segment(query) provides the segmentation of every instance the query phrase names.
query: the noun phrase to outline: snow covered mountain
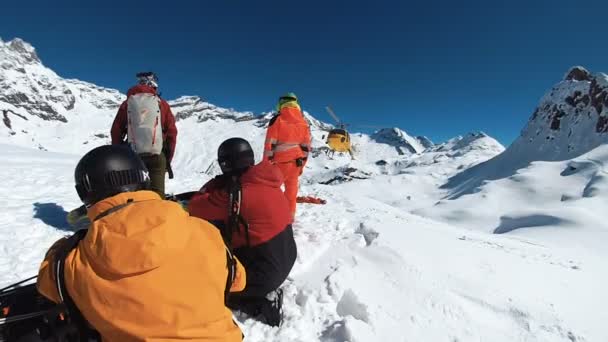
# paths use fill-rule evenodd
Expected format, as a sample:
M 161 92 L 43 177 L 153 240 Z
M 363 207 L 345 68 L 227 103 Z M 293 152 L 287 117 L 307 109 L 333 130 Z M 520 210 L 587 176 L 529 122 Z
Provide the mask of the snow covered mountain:
M 347 155 L 327 155 L 324 137 L 332 126 L 304 113 L 311 124 L 314 150 L 301 179 L 300 194 L 322 197 L 329 202 L 324 206 L 300 204 L 294 226 L 299 256 L 285 285 L 284 324 L 273 329 L 243 315 L 236 315 L 248 341 L 376 341 L 380 340 L 433 341 L 542 341 L 575 342 L 606 341 L 608 272 L 604 264 L 608 255 L 603 247 L 608 236 L 603 209 L 608 201 L 608 157 L 605 122 L 606 90 L 604 74 L 591 75 L 582 68 L 575 68 L 544 98 L 519 139 L 507 149 L 483 132 L 468 133 L 436 145 L 425 137 L 416 137 L 394 127 L 371 134 L 351 133 L 356 160 Z M 81 154 L 109 140 L 109 129 L 119 104 L 126 97 L 118 91 L 75 80 L 65 80 L 42 64 L 33 47 L 19 39 L 0 43 L 0 111 L 5 110 L 0 132 L 0 158 L 5 162 L 0 171 L 3 210 L 0 215 L 0 286 L 34 274 L 47 248 L 58 238 L 69 233 L 64 212 L 80 204 L 73 188 L 73 169 Z M 220 171 L 215 159 L 218 145 L 228 137 L 239 136 L 251 141 L 259 161 L 266 127 L 273 113 L 240 112 L 209 103 L 197 96 L 184 96 L 170 101 L 179 131 L 174 167 L 176 179 L 166 181 L 169 193 L 194 190 Z
M 509 148 L 507 153 L 517 155 L 520 160 L 543 160 L 548 161 L 569 159 L 585 153 L 600 145 L 608 142 L 608 75 L 602 73 L 592 74 L 581 66 L 570 68 L 563 80 L 557 84 L 543 97 L 520 136 Z
M 453 177 L 444 187 L 451 190 L 450 198 L 454 198 L 477 191 L 484 182 L 511 176 L 518 170 L 527 166 L 533 161 L 557 161 L 570 159 L 582 155 L 603 144 L 608 143 L 608 76 L 602 73 L 592 74 L 582 67 L 573 67 L 566 74 L 563 80 L 554 86 L 542 99 L 518 138 L 511 144 L 507 150 L 492 159 Z
M 0 90 L 0 101 L 4 104 L 3 108 L 17 113 L 32 115 L 47 121 L 59 121 L 64 123 L 68 122 L 68 112 L 82 112 L 93 108 L 97 110 L 116 110 L 123 97 L 118 91 L 99 87 L 93 84 L 76 80 L 63 79 L 51 70 L 43 66 L 34 49 L 31 45 L 20 39 L 15 39 L 9 42 L 5 43 L 0 40 Z
M 0 133 L 0 142 L 60 152 L 83 153 L 93 146 L 109 142 L 109 130 L 116 111 L 126 96 L 117 90 L 102 87 L 82 81 L 62 78 L 53 71 L 43 65 L 34 48 L 29 43 L 17 38 L 8 42 L 0 41 L 0 108 L 3 114 L 4 134 Z M 178 127 L 194 124 L 199 128 L 199 132 L 221 129 L 234 123 L 244 122 L 257 132 L 261 132 L 272 116 L 272 112 L 258 115 L 251 112 L 238 112 L 232 109 L 223 108 L 204 101 L 199 96 L 183 96 L 169 102 L 178 122 Z M 310 123 L 315 141 L 319 146 L 323 145 L 322 134 L 333 127 L 316 119 L 308 113 L 304 114 Z M 190 136 L 180 134 L 180 140 L 190 141 Z
M 18 38 L 8 42 L 0 42 L 0 109 L 3 113 L 4 133 L 0 135 L 0 141 L 8 143 L 74 153 L 83 151 L 89 142 L 100 143 L 106 139 L 113 115 L 125 97 L 116 90 L 99 87 L 93 84 L 77 80 L 64 79 L 42 64 L 34 48 L 29 44 Z
M 419 137 L 415 138 L 411 136 L 404 131 L 397 128 L 385 128 L 377 131 L 372 135 L 372 139 L 380 143 L 383 143 L 394 146 L 397 150 L 399 154 L 415 154 L 423 152 L 426 148 L 434 146 L 431 140 L 425 137 Z
M 437 145 L 432 145 L 426 152 L 452 152 L 451 157 L 465 154 L 474 150 L 494 153 L 498 154 L 504 151 L 504 147 L 497 141 L 483 132 L 475 132 L 462 136 L 458 136 L 447 141 L 447 142 Z
M 496 234 L 524 234 L 520 230 L 527 230 L 527 236 L 537 236 L 539 228 L 557 227 L 561 230 L 559 234 L 543 237 L 543 241 L 571 239 L 588 250 L 601 249 L 603 244 L 598 242 L 607 237 L 608 229 L 602 208 L 608 203 L 608 167 L 608 133 L 604 125 L 605 120 L 608 90 L 607 75 L 600 73 L 592 75 L 582 67 L 574 67 L 567 73 L 565 78 L 544 96 L 517 140 L 502 153 L 486 161 L 465 169 L 450 178 L 441 186 L 442 196 L 434 205 L 414 209 L 416 214 L 468 228 Z
M 243 121 L 256 119 L 256 116 L 252 113 L 243 113 L 237 112 L 231 109 L 220 108 L 214 105 L 204 101 L 199 96 L 183 96 L 170 102 L 170 104 L 177 121 L 187 119 L 194 116 L 198 122 L 204 122 L 208 120 L 231 119 L 235 121 Z
M 3 112 L 4 134 L 0 134 L 0 142 L 58 152 L 82 154 L 93 146 L 109 143 L 109 130 L 118 106 L 126 97 L 117 90 L 100 87 L 90 83 L 62 78 L 44 65 L 31 45 L 18 38 L 8 42 L 0 42 L 0 86 L 3 91 L 0 95 L 0 108 Z M 273 113 L 240 112 L 209 103 L 197 96 L 183 96 L 169 102 L 176 117 L 179 133 L 175 165 L 187 172 L 217 172 L 212 162 L 217 145 L 226 138 L 237 135 L 243 135 L 261 150 L 266 126 Z M 359 168 L 369 167 L 378 161 L 421 153 L 426 149 L 435 146 L 427 137 L 412 137 L 400 128 L 380 129 L 371 136 L 356 133 L 352 134 L 353 146 L 357 151 Z M 315 159 L 328 151 L 323 138 L 333 126 L 318 120 L 308 113 L 304 113 L 311 126 Z M 338 156 L 331 162 L 351 175 L 350 159 Z M 328 162 L 324 157 L 317 163 L 310 163 L 312 168 Z M 192 150 L 190 146 L 205 146 L 208 148 Z

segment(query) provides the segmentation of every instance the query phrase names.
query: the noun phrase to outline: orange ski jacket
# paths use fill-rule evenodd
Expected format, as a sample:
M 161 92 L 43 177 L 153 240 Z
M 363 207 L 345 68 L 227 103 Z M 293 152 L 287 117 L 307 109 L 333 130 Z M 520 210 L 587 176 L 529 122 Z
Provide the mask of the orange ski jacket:
M 104 341 L 114 342 L 159 341 L 242 341 L 242 333 L 233 320 L 231 311 L 224 304 L 224 294 L 228 274 L 226 248 L 218 229 L 206 221 L 188 215 L 179 204 L 161 199 L 156 193 L 149 191 L 139 191 L 118 194 L 94 205 L 87 211 L 92 224 L 84 239 L 66 257 L 64 272 L 66 287 L 70 296 L 87 321 L 100 333 Z M 47 253 L 39 272 L 38 289 L 41 294 L 55 302 L 59 301 L 53 266 L 55 251 L 67 240 L 62 238 Z M 230 291 L 242 291 L 245 286 L 245 270 L 237 260 L 237 272 Z
M 311 149 L 311 137 L 309 127 L 300 109 L 296 107 L 288 106 L 281 108 L 279 114 L 272 118 L 269 124 L 267 131 L 264 149 L 264 159 L 268 160 L 274 163 L 283 163 L 295 161 L 302 158 L 304 165 Z

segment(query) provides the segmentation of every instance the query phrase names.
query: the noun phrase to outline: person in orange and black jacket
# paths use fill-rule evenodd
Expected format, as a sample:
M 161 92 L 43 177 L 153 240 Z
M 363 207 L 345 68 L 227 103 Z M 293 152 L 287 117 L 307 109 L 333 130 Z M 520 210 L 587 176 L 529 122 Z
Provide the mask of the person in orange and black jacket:
M 277 115 L 271 119 L 268 126 L 264 148 L 264 159 L 276 164 L 282 172 L 284 181 L 285 189 L 284 194 L 288 200 L 292 216 L 295 216 L 298 190 L 299 177 L 302 173 L 307 161 L 308 156 L 311 149 L 311 140 L 310 129 L 298 102 L 297 96 L 293 93 L 287 93 L 279 98 L 277 106 Z
M 47 253 L 39 271 L 37 287 L 41 294 L 54 302 L 65 303 L 68 309 L 68 317 L 79 318 L 87 323 L 79 325 L 79 332 L 90 326 L 107 342 L 178 341 L 204 341 L 223 342 L 242 341 L 243 335 L 233 319 L 231 312 L 225 305 L 226 291 L 241 291 L 245 286 L 246 276 L 243 267 L 230 253 L 217 229 L 208 222 L 188 215 L 179 204 L 161 199 L 157 193 L 149 191 L 148 171 L 139 157 L 127 146 L 102 146 L 92 150 L 81 159 L 75 170 L 76 189 L 85 206 L 92 224 L 88 230 L 81 230 L 70 238 L 58 240 Z
M 159 103 L 161 118 L 163 153 L 157 154 L 143 154 L 138 151 L 136 151 L 144 162 L 150 173 L 151 183 L 151 189 L 157 192 L 161 197 L 165 197 L 165 174 L 168 170 L 170 178 L 172 178 L 171 162 L 175 153 L 175 149 L 177 140 L 177 129 L 175 123 L 175 118 L 167 101 L 161 98 L 158 92 L 158 77 L 152 72 L 141 72 L 136 75 L 138 84 L 129 89 L 127 93 L 127 98 L 134 95 L 139 94 L 146 93 L 155 95 L 159 97 Z M 111 136 L 112 144 L 123 144 L 128 134 L 128 100 L 125 100 L 119 108 L 111 128 Z
M 236 255 L 243 264 L 247 272 L 247 285 L 243 291 L 230 296 L 228 303 L 230 307 L 255 316 L 261 313 L 267 324 L 275 326 L 281 323 L 282 290 L 276 291 L 285 280 L 294 264 L 297 254 L 297 250 L 292 228 L 292 217 L 288 203 L 280 187 L 283 179 L 280 169 L 266 160 L 254 166 L 254 155 L 250 145 L 246 140 L 239 138 L 231 138 L 222 143 L 218 150 L 218 161 L 223 173 L 203 186 L 199 193 L 190 200 L 189 207 L 190 214 L 210 221 L 224 231 L 228 228 L 227 234 Z M 228 213 L 233 204 L 238 208 L 238 228 L 230 227 L 232 214 Z M 267 300 L 266 296 L 271 293 L 275 296 L 272 301 Z M 232 190 L 237 183 L 236 193 Z

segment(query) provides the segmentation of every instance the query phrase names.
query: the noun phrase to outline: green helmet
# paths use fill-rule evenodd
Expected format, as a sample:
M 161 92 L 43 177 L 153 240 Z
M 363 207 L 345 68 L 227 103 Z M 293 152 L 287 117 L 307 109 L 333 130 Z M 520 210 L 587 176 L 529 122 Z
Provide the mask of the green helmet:
M 294 92 L 290 92 L 286 93 L 279 98 L 280 103 L 281 101 L 285 102 L 292 101 L 298 101 L 298 99 Z
M 277 113 L 282 108 L 284 104 L 291 102 L 293 102 L 297 103 L 298 100 L 296 95 L 292 92 L 287 92 L 289 93 L 286 93 L 280 97 L 276 106 Z

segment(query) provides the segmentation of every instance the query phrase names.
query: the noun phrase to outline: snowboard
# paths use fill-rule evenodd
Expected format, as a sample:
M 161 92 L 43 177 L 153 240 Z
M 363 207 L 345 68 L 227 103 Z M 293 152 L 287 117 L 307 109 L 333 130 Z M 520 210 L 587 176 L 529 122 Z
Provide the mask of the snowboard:
M 68 212 L 66 219 L 70 226 L 75 230 L 87 228 L 90 223 L 90 221 L 87 215 L 87 210 L 84 205 Z M 165 195 L 165 200 L 173 201 L 178 203 L 187 211 L 188 206 L 190 199 L 199 191 L 192 191 L 176 194 L 169 194 Z

